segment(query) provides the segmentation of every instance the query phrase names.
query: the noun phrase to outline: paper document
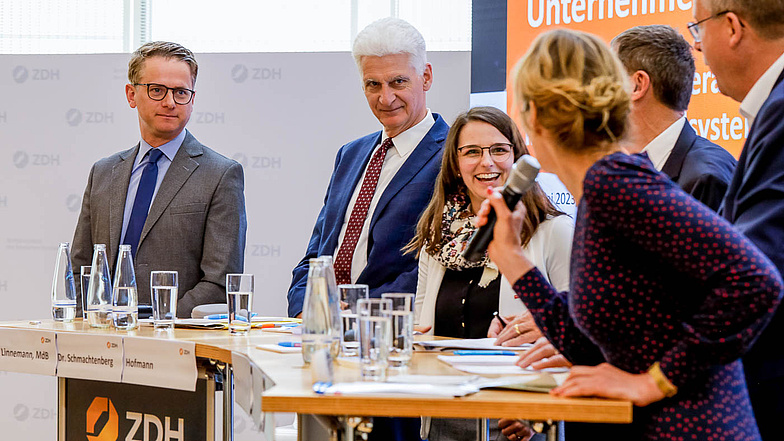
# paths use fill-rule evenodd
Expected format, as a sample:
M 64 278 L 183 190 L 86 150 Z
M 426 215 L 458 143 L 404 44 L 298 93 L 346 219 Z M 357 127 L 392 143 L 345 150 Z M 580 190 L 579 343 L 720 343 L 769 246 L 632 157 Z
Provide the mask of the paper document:
M 494 345 L 496 338 L 484 338 L 480 339 L 451 339 L 420 341 L 416 341 L 413 343 L 427 350 L 443 350 L 464 349 L 487 350 L 523 351 L 530 348 L 533 344 L 526 344 L 519 346 L 498 346 Z
M 349 395 L 372 394 L 389 394 L 422 395 L 452 397 L 459 397 L 478 392 L 479 388 L 471 384 L 448 385 L 440 384 L 406 383 L 362 382 L 351 382 L 347 383 L 338 383 L 330 385 L 321 383 L 314 384 L 314 391 L 320 394 L 333 395 L 331 394 Z
M 454 355 L 440 355 L 436 358 L 441 361 L 451 365 L 472 366 L 478 365 L 481 366 L 514 366 L 519 358 L 517 355 L 508 356 L 504 355 L 470 355 L 466 356 Z
M 199 319 L 191 318 L 177 318 L 175 321 L 175 327 L 180 328 L 207 329 L 228 329 L 228 319 L 209 319 L 203 318 Z M 263 328 L 268 326 L 273 327 L 280 327 L 289 324 L 300 323 L 301 319 L 274 317 L 252 317 L 251 322 L 252 328 Z M 139 319 L 140 324 L 152 326 L 153 322 L 152 319 Z

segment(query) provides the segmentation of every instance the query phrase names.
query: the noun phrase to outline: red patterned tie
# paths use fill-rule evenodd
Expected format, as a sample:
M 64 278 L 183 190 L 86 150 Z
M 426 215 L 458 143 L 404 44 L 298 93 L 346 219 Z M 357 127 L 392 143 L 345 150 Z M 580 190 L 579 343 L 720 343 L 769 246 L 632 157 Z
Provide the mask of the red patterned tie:
M 352 210 L 343 240 L 338 251 L 335 263 L 336 280 L 338 284 L 351 284 L 351 269 L 354 252 L 358 242 L 363 225 L 366 219 L 370 204 L 375 192 L 379 178 L 381 169 L 384 162 L 387 150 L 393 146 L 392 138 L 388 138 L 383 141 L 380 148 L 375 152 L 368 165 L 360 191 Z

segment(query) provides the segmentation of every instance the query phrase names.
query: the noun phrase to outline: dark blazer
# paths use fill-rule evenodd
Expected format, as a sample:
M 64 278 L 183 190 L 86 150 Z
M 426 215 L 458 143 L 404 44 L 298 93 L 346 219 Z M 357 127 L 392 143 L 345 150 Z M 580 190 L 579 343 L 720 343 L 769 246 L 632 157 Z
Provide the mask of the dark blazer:
M 417 262 L 413 254 L 404 254 L 401 250 L 414 236 L 418 218 L 432 197 L 435 179 L 440 169 L 442 149 L 449 127 L 440 115 L 434 113 L 435 123 L 385 189 L 373 213 L 369 226 L 367 266 L 360 275 L 356 283 L 369 285 L 371 297 L 378 297 L 385 292 L 415 292 L 417 281 Z M 288 294 L 288 314 L 295 317 L 302 311 L 308 271 L 308 260 L 317 256 L 334 254 L 349 202 L 375 147 L 381 142 L 382 132 L 379 131 L 346 144 L 338 152 L 334 168 L 326 194 L 324 204 L 318 216 L 305 256 L 293 270 L 293 278 Z
M 675 145 L 661 171 L 666 174 L 686 192 L 715 211 L 719 209 L 737 163 L 733 156 L 723 148 L 698 135 L 687 121 L 683 128 Z
M 227 273 L 239 273 L 243 272 L 246 225 L 243 170 L 240 164 L 217 153 L 197 141 L 191 134 L 187 133 L 167 172 L 153 201 L 140 238 L 135 261 L 136 280 L 140 304 L 150 304 L 150 272 L 156 270 L 178 270 L 179 298 L 176 312 L 179 317 L 189 317 L 194 306 L 209 303 L 225 303 L 225 277 Z M 106 244 L 109 264 L 113 271 L 116 263 L 128 187 L 133 166 L 139 147 L 138 143 L 135 147 L 100 160 L 92 167 L 83 199 L 82 206 L 73 240 L 72 260 L 77 283 L 77 295 L 81 298 L 78 273 L 81 265 L 91 265 L 94 244 Z
M 784 272 L 784 80 L 783 72 L 768 98 L 756 116 L 739 159 L 737 168 L 727 192 L 722 208 L 722 214 L 761 249 L 775 265 L 780 272 Z M 753 347 L 743 358 L 748 383 L 751 387 L 758 381 L 784 378 L 784 351 L 781 346 L 784 335 L 784 315 L 779 307 L 773 319 Z

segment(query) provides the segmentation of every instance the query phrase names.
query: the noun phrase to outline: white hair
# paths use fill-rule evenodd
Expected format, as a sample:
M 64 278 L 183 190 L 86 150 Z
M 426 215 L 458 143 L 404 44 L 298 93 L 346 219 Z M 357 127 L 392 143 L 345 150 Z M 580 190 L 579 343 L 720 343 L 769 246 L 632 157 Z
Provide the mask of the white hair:
M 410 63 L 419 75 L 423 74 L 427 63 L 425 40 L 419 31 L 409 23 L 404 20 L 393 17 L 388 17 L 376 21 L 367 26 L 357 35 L 353 43 L 352 54 L 361 73 L 361 56 L 383 56 L 397 54 L 408 54 Z

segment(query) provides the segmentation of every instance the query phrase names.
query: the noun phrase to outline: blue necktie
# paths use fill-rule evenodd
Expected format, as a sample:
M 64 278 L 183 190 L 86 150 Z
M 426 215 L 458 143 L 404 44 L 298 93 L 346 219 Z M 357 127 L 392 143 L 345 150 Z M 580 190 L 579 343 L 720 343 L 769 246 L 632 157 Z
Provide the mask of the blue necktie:
M 140 238 L 148 213 L 157 181 L 158 169 L 157 163 L 163 154 L 159 149 L 153 148 L 148 152 L 150 160 L 143 170 L 137 191 L 128 225 L 126 230 L 125 237 L 122 243 L 131 245 L 131 249 L 134 260 Z

